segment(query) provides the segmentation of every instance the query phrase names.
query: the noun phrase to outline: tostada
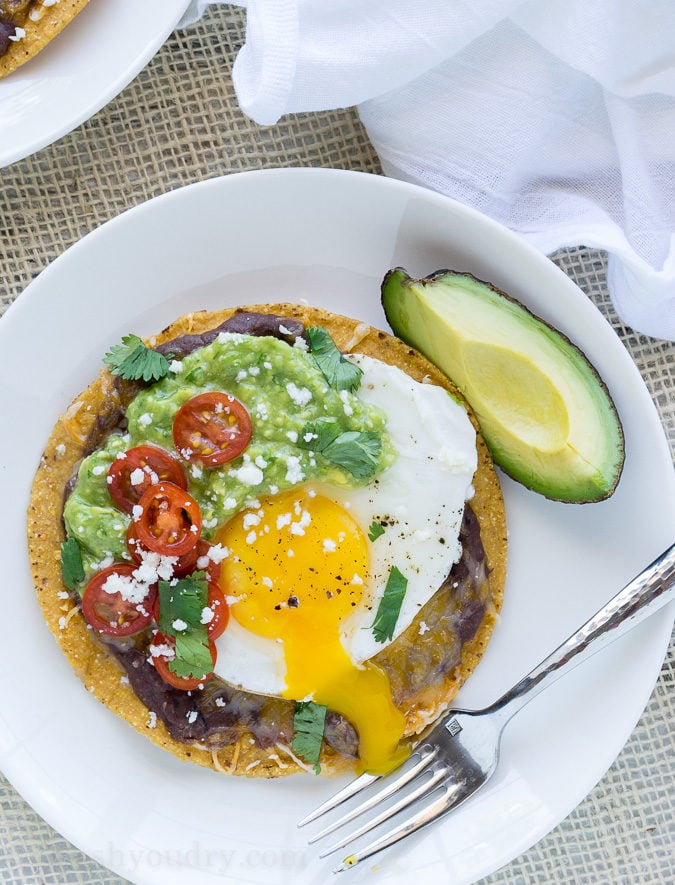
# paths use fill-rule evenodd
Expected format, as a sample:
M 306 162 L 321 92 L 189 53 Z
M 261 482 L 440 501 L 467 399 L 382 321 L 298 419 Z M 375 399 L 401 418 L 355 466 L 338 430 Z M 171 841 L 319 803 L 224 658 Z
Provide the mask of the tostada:
M 84 8 L 88 0 L 0 0 L 0 78 L 6 76 L 38 53 Z
M 501 488 L 475 419 L 451 382 L 419 353 L 387 333 L 324 310 L 290 303 L 188 314 L 145 343 L 131 335 L 105 355 L 106 368 L 57 420 L 36 473 L 28 513 L 28 543 L 36 593 L 51 631 L 88 689 L 114 712 L 176 756 L 229 773 L 271 777 L 306 770 L 329 774 L 350 770 L 387 771 L 407 753 L 406 745 L 445 709 L 484 652 L 501 607 L 506 563 L 506 530 Z

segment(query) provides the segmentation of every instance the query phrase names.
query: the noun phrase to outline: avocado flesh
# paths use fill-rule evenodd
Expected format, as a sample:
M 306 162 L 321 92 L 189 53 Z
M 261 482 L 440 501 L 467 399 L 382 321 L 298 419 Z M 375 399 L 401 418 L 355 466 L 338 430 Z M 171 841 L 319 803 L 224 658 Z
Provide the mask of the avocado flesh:
M 528 311 L 523 305 L 488 284 L 467 275 L 444 270 L 424 279 L 413 279 L 401 267 L 387 273 L 382 286 L 382 304 L 394 334 L 424 354 L 457 384 L 476 414 L 495 462 L 511 477 L 544 496 L 561 501 L 582 503 L 602 500 L 613 493 L 625 462 L 623 433 L 616 409 L 601 378 L 580 350 L 563 335 Z

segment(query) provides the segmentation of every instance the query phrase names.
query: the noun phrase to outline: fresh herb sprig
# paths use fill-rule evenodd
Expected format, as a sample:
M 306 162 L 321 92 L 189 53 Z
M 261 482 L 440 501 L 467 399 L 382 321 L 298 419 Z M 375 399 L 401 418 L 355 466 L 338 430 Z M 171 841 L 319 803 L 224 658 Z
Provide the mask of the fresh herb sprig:
M 79 583 L 83 582 L 85 575 L 80 546 L 76 539 L 73 538 L 62 541 L 61 545 L 61 565 L 62 579 L 64 584 L 69 590 L 74 591 Z
M 158 626 L 161 633 L 171 637 L 175 640 L 175 658 L 168 662 L 168 668 L 180 678 L 199 678 L 211 672 L 213 665 L 209 646 L 207 625 L 201 623 L 202 613 L 208 602 L 208 581 L 204 572 L 195 572 L 190 576 L 179 580 L 174 584 L 167 581 L 160 581 L 158 586 L 159 598 L 159 619 Z
M 311 701 L 296 702 L 294 717 L 294 736 L 291 746 L 293 751 L 308 764 L 312 765 L 316 774 L 320 774 L 320 767 L 319 760 L 324 731 L 327 708 Z
M 105 355 L 103 360 L 110 368 L 111 373 L 127 380 L 141 380 L 148 382 L 160 380 L 170 372 L 170 363 L 166 356 L 145 346 L 142 340 L 136 335 L 130 334 L 123 337 L 121 345 L 113 345 Z
M 392 566 L 378 610 L 372 628 L 375 641 L 381 643 L 393 639 L 394 632 L 408 584 L 408 580 L 396 566 Z
M 321 417 L 305 424 L 299 438 L 298 443 L 301 447 L 319 453 L 331 463 L 343 468 L 357 478 L 368 478 L 374 474 L 378 465 L 378 460 L 382 450 L 382 445 L 380 435 L 373 431 L 342 431 L 337 418 Z
M 368 532 L 368 537 L 371 542 L 373 542 L 379 537 L 384 534 L 385 530 L 383 526 L 377 521 L 373 521 L 370 526 Z
M 326 329 L 317 326 L 307 328 L 306 333 L 309 344 L 310 351 L 318 366 L 331 387 L 339 391 L 344 390 L 353 392 L 359 387 L 363 373 L 360 368 L 345 358 Z

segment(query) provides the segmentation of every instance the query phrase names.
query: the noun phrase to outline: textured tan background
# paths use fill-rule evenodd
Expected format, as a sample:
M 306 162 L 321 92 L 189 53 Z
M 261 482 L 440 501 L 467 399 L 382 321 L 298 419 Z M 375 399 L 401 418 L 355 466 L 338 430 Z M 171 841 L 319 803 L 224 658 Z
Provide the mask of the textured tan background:
M 168 190 L 206 177 L 272 166 L 325 166 L 379 173 L 379 163 L 354 110 L 295 116 L 263 130 L 240 113 L 231 85 L 231 66 L 243 39 L 243 12 L 225 6 L 213 8 L 195 28 L 175 33 L 151 63 L 119 97 L 73 133 L 31 158 L 0 171 L 0 314 L 44 267 L 83 235 L 125 209 Z M 650 702 L 634 734 L 608 774 L 582 804 L 548 836 L 508 866 L 483 881 L 490 884 L 525 883 L 641 885 L 675 882 L 674 757 L 673 737 L 675 664 L 672 648 Z M 45 824 L 0 775 L 0 881 L 9 885 L 122 885 L 122 880 L 82 854 Z M 578 283 L 610 321 L 637 363 L 659 410 L 671 447 L 675 451 L 675 344 L 642 337 L 623 327 L 613 312 L 606 290 L 604 256 L 582 248 L 555 255 L 556 262 Z

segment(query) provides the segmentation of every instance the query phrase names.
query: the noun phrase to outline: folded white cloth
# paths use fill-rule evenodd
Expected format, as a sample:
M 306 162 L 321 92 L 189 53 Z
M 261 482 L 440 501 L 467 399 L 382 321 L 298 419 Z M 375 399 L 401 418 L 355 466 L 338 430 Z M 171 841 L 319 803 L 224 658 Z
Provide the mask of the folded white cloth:
M 563 246 L 585 245 L 609 252 L 608 283 L 617 311 L 627 325 L 652 336 L 675 340 L 675 2 L 669 0 L 441 0 L 250 0 L 236 4 L 247 7 L 246 41 L 235 62 L 233 79 L 240 107 L 258 124 L 272 125 L 284 114 L 356 105 L 386 174 L 416 182 L 468 203 L 515 230 L 548 254 Z M 195 22 L 212 0 L 193 0 L 182 23 Z

